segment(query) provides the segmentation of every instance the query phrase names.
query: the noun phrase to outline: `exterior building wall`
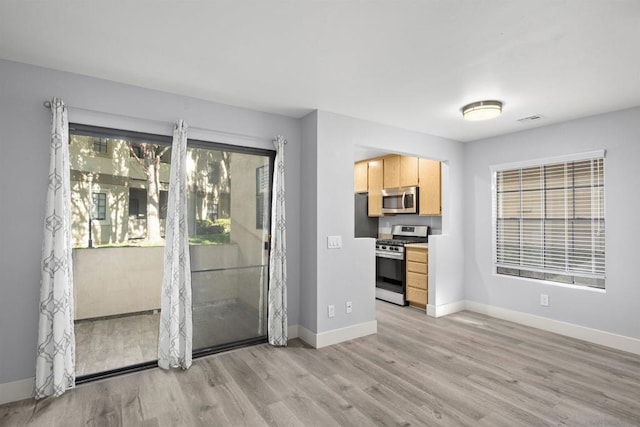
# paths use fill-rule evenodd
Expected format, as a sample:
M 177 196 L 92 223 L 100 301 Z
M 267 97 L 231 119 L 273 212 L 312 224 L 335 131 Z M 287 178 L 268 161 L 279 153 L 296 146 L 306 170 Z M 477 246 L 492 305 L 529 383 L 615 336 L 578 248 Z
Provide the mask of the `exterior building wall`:
M 92 220 L 92 240 L 94 246 L 125 243 L 131 239 L 144 237 L 146 229 L 146 220 L 137 218 L 129 222 L 129 188 L 146 188 L 146 177 L 141 167 L 131 155 L 128 141 L 116 139 L 107 139 L 107 153 L 101 153 L 94 150 L 94 138 L 88 136 L 70 135 L 70 157 L 72 204 L 72 239 L 74 247 L 87 247 L 89 238 L 89 213 L 92 207 L 92 194 L 102 193 L 106 194 L 106 214 L 105 219 Z M 160 163 L 160 191 L 167 191 L 170 169 L 169 163 Z M 164 220 L 161 220 L 161 232 L 164 228 Z
M 220 218 L 228 218 L 230 209 L 228 202 L 230 189 L 229 178 L 229 172 L 223 159 L 222 151 L 199 148 L 187 148 L 187 169 L 192 172 L 188 174 L 188 209 L 191 213 L 188 224 L 190 235 L 198 234 L 198 221 L 214 220 Z M 225 154 L 233 157 L 234 154 Z
M 74 284 L 74 316 L 76 320 L 133 313 L 160 309 L 160 302 L 163 268 L 163 247 L 137 247 L 95 248 L 91 249 L 79 248 L 73 250 Z
M 257 198 L 257 168 L 266 167 L 267 171 L 266 177 L 270 176 L 269 165 L 269 158 L 264 156 L 234 153 L 230 165 L 232 179 L 231 184 L 231 241 L 238 246 L 238 266 L 255 266 L 251 268 L 246 268 L 238 270 L 239 275 L 237 297 L 250 306 L 257 309 L 266 300 L 265 295 L 261 293 L 266 291 L 264 284 L 267 280 L 268 268 L 259 266 L 268 264 L 267 253 L 264 249 L 264 241 L 269 235 L 268 222 L 265 217 L 259 221 L 257 216 L 261 214 L 269 216 L 270 192 L 263 193 L 262 201 Z M 258 209 L 257 203 L 262 203 L 262 208 Z M 268 228 L 256 227 L 262 225 Z
M 72 239 L 75 247 L 87 247 L 89 238 L 89 215 L 92 193 L 104 193 L 107 199 L 106 218 L 102 220 L 92 220 L 92 238 L 94 246 L 125 243 L 129 241 L 144 238 L 146 233 L 146 215 L 137 217 L 130 215 L 129 190 L 133 188 L 146 189 L 147 185 L 146 175 L 136 159 L 130 155 L 129 142 L 117 139 L 107 139 L 107 152 L 103 153 L 94 151 L 94 138 L 89 136 L 71 135 L 70 158 L 72 189 L 72 218 L 74 226 Z M 230 189 L 228 164 L 230 160 L 224 161 L 223 156 L 233 155 L 214 150 L 190 148 L 187 153 L 188 183 L 189 230 L 191 235 L 198 234 L 198 221 L 213 220 L 222 217 L 228 217 L 230 210 Z M 167 192 L 170 172 L 170 164 L 164 162 L 171 156 L 169 151 L 160 164 L 160 192 Z M 161 214 L 160 222 L 162 235 L 164 233 L 164 219 Z
M 74 318 L 77 320 L 134 313 L 160 309 L 160 302 L 163 268 L 163 246 L 148 247 L 84 248 L 73 249 L 74 283 Z M 196 272 L 192 274 L 192 288 L 194 305 L 206 305 L 220 300 L 238 299 L 239 279 L 235 269 L 224 270 L 238 265 L 238 247 L 234 244 L 222 244 L 220 245 L 195 245 L 190 248 L 192 268 Z

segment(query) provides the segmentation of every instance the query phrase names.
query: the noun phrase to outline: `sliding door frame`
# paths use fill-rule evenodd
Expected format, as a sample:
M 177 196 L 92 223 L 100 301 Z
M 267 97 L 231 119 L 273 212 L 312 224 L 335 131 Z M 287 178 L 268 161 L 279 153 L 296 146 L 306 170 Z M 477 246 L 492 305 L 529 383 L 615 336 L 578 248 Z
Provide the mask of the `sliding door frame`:
M 271 222 L 273 181 L 275 160 L 276 154 L 275 150 L 269 150 L 257 148 L 241 146 L 199 140 L 187 139 L 187 148 L 205 149 L 244 154 L 264 156 L 269 159 L 269 198 L 268 202 L 269 216 L 269 223 L 262 226 L 267 227 L 268 232 L 268 236 L 267 248 L 270 255 L 271 245 L 271 234 L 270 230 Z M 235 349 L 269 342 L 266 334 L 257 337 L 219 345 L 199 349 L 192 351 L 192 358 L 194 359 Z M 266 270 L 266 277 L 269 278 L 269 264 L 267 261 Z M 268 299 L 268 291 L 269 285 L 267 280 L 265 295 Z M 265 312 L 268 318 L 268 303 Z
M 263 225 L 268 231 L 267 249 L 270 255 L 270 248 L 271 235 L 270 231 L 271 221 L 274 168 L 276 152 L 272 150 L 192 139 L 187 139 L 187 148 L 204 149 L 263 156 L 269 158 L 269 198 L 268 202 L 269 216 L 269 223 Z M 130 141 L 137 142 L 148 142 L 171 147 L 171 136 L 89 125 L 77 123 L 69 123 L 69 135 L 79 135 L 101 137 L 123 137 Z M 157 367 L 157 359 L 136 364 L 79 376 L 75 379 L 77 385 Z M 196 350 L 192 352 L 192 358 L 195 359 L 235 349 L 269 342 L 266 334 L 262 336 L 214 346 Z M 268 299 L 268 279 L 264 291 Z M 267 261 L 266 270 L 266 277 L 269 277 L 269 265 Z M 268 319 L 268 303 L 265 312 Z

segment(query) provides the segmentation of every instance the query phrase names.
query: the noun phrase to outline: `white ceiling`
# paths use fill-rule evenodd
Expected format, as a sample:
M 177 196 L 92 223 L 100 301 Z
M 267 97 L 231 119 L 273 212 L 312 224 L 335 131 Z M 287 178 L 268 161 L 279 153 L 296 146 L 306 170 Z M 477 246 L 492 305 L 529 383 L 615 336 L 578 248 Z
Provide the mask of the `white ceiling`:
M 329 1 L 240 1 L 45 1 L 1 0 L 0 5 L 0 58 L 17 61 L 294 117 L 319 109 L 464 141 L 468 141 L 567 120 L 640 105 L 640 0 L 517 0 Z M 464 122 L 459 111 L 463 104 L 484 99 L 504 101 L 504 115 L 487 122 Z M 517 119 L 538 113 L 546 118 L 522 125 Z

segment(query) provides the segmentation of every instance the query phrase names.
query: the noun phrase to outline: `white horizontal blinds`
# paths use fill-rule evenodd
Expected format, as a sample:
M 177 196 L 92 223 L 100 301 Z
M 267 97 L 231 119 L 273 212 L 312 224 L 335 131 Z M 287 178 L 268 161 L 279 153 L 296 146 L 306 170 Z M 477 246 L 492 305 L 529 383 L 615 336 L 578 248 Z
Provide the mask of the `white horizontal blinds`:
M 604 280 L 584 280 L 580 278 L 595 279 L 605 279 L 604 245 L 605 226 L 604 215 L 604 161 L 602 157 L 534 166 L 497 170 L 495 178 L 496 189 L 494 208 L 494 217 L 496 221 L 496 254 L 495 258 L 499 273 L 512 274 L 529 277 L 603 287 Z

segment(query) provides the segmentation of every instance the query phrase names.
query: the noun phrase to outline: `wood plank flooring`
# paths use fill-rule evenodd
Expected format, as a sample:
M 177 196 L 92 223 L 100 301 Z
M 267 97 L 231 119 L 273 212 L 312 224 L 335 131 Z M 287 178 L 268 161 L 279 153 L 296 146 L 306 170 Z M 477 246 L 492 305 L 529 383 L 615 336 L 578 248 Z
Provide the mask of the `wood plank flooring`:
M 76 356 L 76 375 L 79 376 L 101 372 L 150 361 L 157 360 L 157 341 L 159 326 L 159 313 L 148 312 L 140 314 L 106 318 L 81 320 L 75 322 Z
M 196 360 L 189 371 L 163 371 L 155 369 L 81 386 L 56 399 L 30 400 L 0 406 L 0 425 L 7 426 L 407 426 L 640 426 L 640 357 L 466 311 L 437 319 L 427 317 L 423 312 L 377 301 L 378 334 L 317 350 L 293 339 L 288 348 L 275 348 L 265 344 Z
M 76 376 L 78 377 L 157 360 L 157 344 L 160 314 L 156 312 L 142 313 L 104 318 L 80 320 L 75 322 L 76 354 Z M 193 310 L 193 349 L 197 350 L 262 336 L 259 327 L 259 315 L 256 309 L 241 301 L 225 300 L 214 303 L 195 306 Z

